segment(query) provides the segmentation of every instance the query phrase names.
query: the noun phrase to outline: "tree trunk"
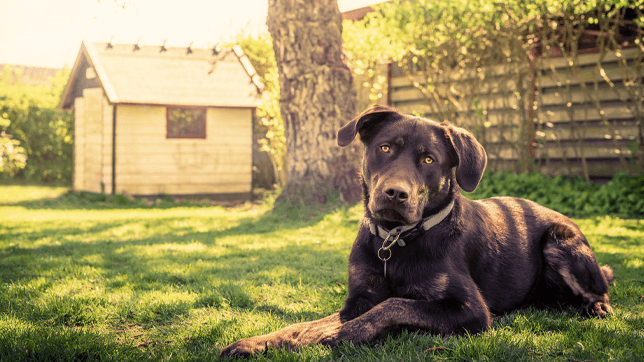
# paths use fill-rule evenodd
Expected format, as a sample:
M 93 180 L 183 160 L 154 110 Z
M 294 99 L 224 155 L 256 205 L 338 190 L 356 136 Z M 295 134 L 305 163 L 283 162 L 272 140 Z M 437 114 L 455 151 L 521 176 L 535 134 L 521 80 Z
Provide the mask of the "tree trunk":
M 355 92 L 353 88 L 351 71 L 344 62 L 342 50 L 342 21 L 336 0 L 269 0 L 267 24 L 273 40 L 273 46 L 279 72 L 281 98 L 280 108 L 285 127 L 287 154 L 287 183 L 280 198 L 307 203 L 314 201 L 324 203 L 331 185 L 340 191 L 345 200 L 353 201 L 361 197 L 358 176 L 358 156 L 350 150 L 345 151 L 336 145 L 336 131 L 355 116 Z

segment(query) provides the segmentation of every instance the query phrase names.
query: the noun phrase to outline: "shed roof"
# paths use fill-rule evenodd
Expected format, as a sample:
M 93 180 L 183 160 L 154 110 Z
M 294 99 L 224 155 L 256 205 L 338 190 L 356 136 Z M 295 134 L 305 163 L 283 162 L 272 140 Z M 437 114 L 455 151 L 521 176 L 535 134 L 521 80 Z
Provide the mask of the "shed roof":
M 86 62 L 94 69 L 99 82 L 111 103 L 120 104 L 176 105 L 185 106 L 256 107 L 259 101 L 259 94 L 263 86 L 248 59 L 239 46 L 217 52 L 210 49 L 194 49 L 187 47 L 144 46 L 119 44 L 83 42 L 73 68 L 67 85 L 62 95 L 60 108 L 70 108 L 73 104 L 73 97 L 76 80 L 85 75 L 80 73 L 85 69 L 82 64 Z

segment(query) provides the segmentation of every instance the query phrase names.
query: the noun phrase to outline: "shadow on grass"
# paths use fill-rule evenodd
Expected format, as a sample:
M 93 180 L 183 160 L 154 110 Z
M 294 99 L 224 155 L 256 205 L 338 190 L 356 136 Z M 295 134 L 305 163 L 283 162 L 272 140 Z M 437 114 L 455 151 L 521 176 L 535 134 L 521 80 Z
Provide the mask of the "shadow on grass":
M 144 244 L 150 241 L 154 243 L 171 240 L 178 242 L 182 240 L 200 240 L 206 242 L 219 238 L 233 236 L 270 233 L 280 230 L 294 230 L 311 226 L 316 224 L 326 216 L 339 210 L 346 210 L 347 205 L 335 200 L 333 201 L 308 207 L 299 207 L 288 205 L 280 205 L 257 217 L 251 216 L 235 220 L 236 225 L 222 230 L 213 230 L 197 232 L 184 228 L 174 228 L 172 233 L 161 235 L 147 239 L 142 239 L 139 243 Z M 183 225 L 192 220 L 190 216 L 156 216 L 152 218 L 145 218 L 145 210 L 141 210 L 141 218 L 136 220 L 124 219 L 111 220 L 108 224 L 98 219 L 88 221 L 92 226 L 59 227 L 54 221 L 47 226 L 39 226 L 38 230 L 26 231 L 24 226 L 20 225 L 14 226 L 4 224 L 4 239 L 11 240 L 21 238 L 34 241 L 44 238 L 50 238 L 54 235 L 68 236 L 75 236 L 98 233 L 135 224 L 142 224 L 141 228 L 154 230 L 162 226 L 177 225 Z M 357 223 L 359 219 L 350 219 L 344 218 L 346 224 Z M 173 203 L 173 206 L 167 205 L 169 209 L 176 207 L 184 207 Z M 68 220 L 60 220 L 61 224 L 69 224 Z M 211 217 L 215 219 L 222 218 L 220 214 Z M 118 242 L 118 240 L 108 240 L 107 242 Z M 208 213 L 204 213 L 203 217 L 208 217 Z M 233 208 L 232 212 L 238 211 Z
M 128 346 L 118 342 L 112 337 L 85 329 L 68 328 L 63 330 L 50 328 L 42 328 L 31 326 L 12 328 L 11 334 L 0 325 L 0 356 L 3 361 L 51 361 L 74 360 L 78 361 L 123 360 L 143 360 L 147 356 L 132 346 Z
M 245 208 L 269 205 L 273 206 L 267 217 L 279 218 L 281 222 L 287 223 L 291 221 L 309 221 L 348 205 L 339 200 L 339 193 L 331 191 L 325 195 L 325 202 L 308 205 L 297 205 L 287 201 L 275 204 L 274 200 L 276 196 L 275 192 L 262 190 L 254 191 L 250 201 L 240 200 L 224 201 L 206 196 L 198 196 L 176 197 L 170 195 L 162 194 L 145 197 L 134 197 L 121 194 L 107 195 L 109 194 L 69 190 L 62 195 L 55 197 L 45 197 L 16 202 L 0 202 L 0 206 L 16 206 L 34 210 L 96 210 L 145 209 L 199 208 L 218 207 L 233 208 L 240 207 Z
M 44 197 L 34 200 L 30 199 L 22 201 L 0 203 L 0 206 L 18 206 L 30 209 L 72 210 L 75 209 L 92 210 L 115 209 L 132 209 L 136 208 L 151 209 L 164 209 L 176 207 L 208 207 L 218 205 L 232 206 L 242 204 L 244 201 L 232 202 L 225 202 L 213 200 L 206 197 L 200 198 L 195 197 L 189 198 L 175 198 L 169 195 L 161 194 L 143 198 L 137 198 L 120 194 L 110 195 L 102 193 L 94 193 L 82 191 L 74 191 L 70 190 L 57 197 Z
M 31 245 L 39 241 L 42 245 L 24 247 L 19 244 L 0 249 L 0 279 L 14 285 L 26 286 L 45 281 L 44 290 L 0 298 L 0 310 L 9 306 L 8 298 L 34 300 L 44 295 L 45 291 L 66 280 L 75 279 L 87 285 L 89 279 L 108 291 L 129 290 L 135 293 L 178 291 L 193 293 L 192 302 L 136 306 L 126 303 L 112 312 L 111 319 L 120 319 L 135 323 L 150 323 L 161 320 L 172 321 L 192 308 L 230 308 L 255 309 L 282 314 L 289 320 L 322 317 L 311 312 L 293 313 L 281 310 L 277 305 L 255 299 L 247 288 L 279 283 L 294 288 L 302 284 L 326 285 L 344 291 L 339 285 L 346 284 L 346 260 L 353 234 L 345 242 L 334 244 L 309 240 L 306 236 L 298 237 L 298 230 L 313 227 L 330 214 L 345 206 L 338 202 L 330 202 L 313 209 L 283 206 L 257 217 L 247 217 L 234 220 L 235 225 L 217 230 L 195 231 L 189 217 L 176 216 L 145 218 L 143 209 L 141 219 L 119 219 L 106 222 L 92 220 L 89 226 L 68 226 L 46 225 L 31 231 L 25 225 L 7 228 L 1 237 L 7 241 L 21 239 Z M 87 325 L 99 321 L 86 310 L 86 306 L 96 309 L 109 308 L 109 301 L 102 297 L 76 297 L 72 294 L 59 301 L 50 301 L 35 311 L 25 312 L 34 320 L 47 320 L 56 325 Z M 109 233 L 110 229 L 126 228 L 130 224 L 142 224 L 141 229 L 153 231 L 151 236 L 120 238 Z M 338 227 L 354 230 L 358 220 L 344 215 Z M 166 233 L 153 232 L 165 225 L 172 225 Z M 272 245 L 270 240 L 295 240 Z M 96 241 L 81 241 L 83 234 Z M 58 242 L 67 238 L 75 239 Z

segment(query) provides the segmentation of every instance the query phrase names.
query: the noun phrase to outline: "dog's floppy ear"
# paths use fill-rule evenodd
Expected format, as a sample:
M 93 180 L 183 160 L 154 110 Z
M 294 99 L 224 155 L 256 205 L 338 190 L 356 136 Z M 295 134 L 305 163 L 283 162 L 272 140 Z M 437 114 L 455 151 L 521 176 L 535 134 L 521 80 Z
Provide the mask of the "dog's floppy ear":
M 456 179 L 461 189 L 467 192 L 473 192 L 477 187 L 483 175 L 487 160 L 487 156 L 485 151 L 481 144 L 475 139 L 473 135 L 464 129 L 450 125 L 446 125 L 446 133 L 457 155 L 458 159 L 456 169 Z
M 343 147 L 348 146 L 353 140 L 358 133 L 360 133 L 362 140 L 365 141 L 364 134 L 365 130 L 376 124 L 379 120 L 383 120 L 387 116 L 393 114 L 400 115 L 395 108 L 378 105 L 373 105 L 344 126 L 338 131 L 337 138 L 338 146 Z

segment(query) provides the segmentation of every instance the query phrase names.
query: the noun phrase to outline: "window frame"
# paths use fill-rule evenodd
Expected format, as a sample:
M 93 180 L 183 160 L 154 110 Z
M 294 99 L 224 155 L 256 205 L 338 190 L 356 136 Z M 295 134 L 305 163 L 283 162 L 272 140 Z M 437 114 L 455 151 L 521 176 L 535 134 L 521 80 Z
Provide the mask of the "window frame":
M 206 139 L 207 111 L 207 107 L 187 106 L 166 106 L 166 139 Z M 170 114 L 171 110 L 198 110 L 203 112 L 203 116 L 200 118 L 200 122 L 199 133 L 193 134 L 171 135 L 170 132 L 171 127 L 170 120 Z

